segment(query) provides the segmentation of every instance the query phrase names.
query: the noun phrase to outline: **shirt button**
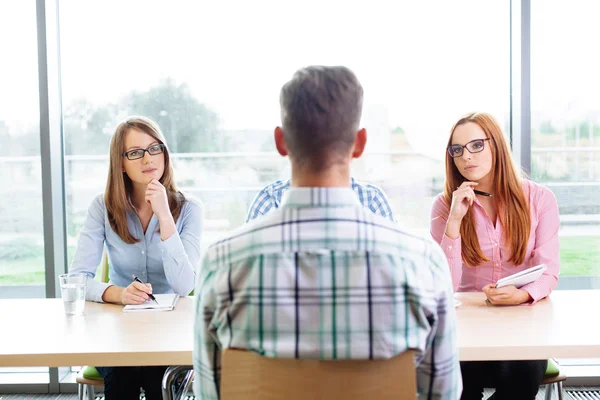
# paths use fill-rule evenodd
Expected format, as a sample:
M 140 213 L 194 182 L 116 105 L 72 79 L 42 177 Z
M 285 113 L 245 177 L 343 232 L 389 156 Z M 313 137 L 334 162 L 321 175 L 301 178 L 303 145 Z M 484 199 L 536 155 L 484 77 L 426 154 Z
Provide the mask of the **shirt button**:
M 451 244 L 449 247 L 448 245 L 448 249 L 452 249 L 452 248 Z
M 145 253 L 145 251 L 142 250 L 141 253 L 143 256 Z
M 498 246 L 498 243 L 494 243 L 494 247 Z
M 498 267 L 500 265 L 497 263 L 493 265 L 497 266 L 495 267 Z

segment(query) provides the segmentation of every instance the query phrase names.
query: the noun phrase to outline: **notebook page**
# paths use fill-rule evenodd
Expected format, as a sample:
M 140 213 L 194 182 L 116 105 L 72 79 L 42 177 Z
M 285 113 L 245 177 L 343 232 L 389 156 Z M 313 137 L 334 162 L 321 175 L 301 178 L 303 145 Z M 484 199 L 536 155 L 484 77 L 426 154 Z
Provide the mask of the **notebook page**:
M 151 300 L 141 304 L 137 305 L 127 305 L 123 308 L 123 312 L 146 311 L 168 311 L 173 310 L 178 300 L 179 296 L 176 294 L 155 294 L 154 296 L 159 304 Z

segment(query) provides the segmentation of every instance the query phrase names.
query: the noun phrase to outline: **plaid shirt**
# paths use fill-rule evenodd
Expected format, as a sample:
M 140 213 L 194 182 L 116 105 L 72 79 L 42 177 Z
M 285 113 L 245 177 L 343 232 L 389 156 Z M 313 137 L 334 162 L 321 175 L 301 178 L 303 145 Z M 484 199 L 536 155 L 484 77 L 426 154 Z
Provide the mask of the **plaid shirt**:
M 396 224 L 364 209 L 350 188 L 291 188 L 285 195 L 280 208 L 266 216 L 243 226 L 209 247 L 203 261 L 196 290 L 194 366 L 196 374 L 194 390 L 201 400 L 218 399 L 222 350 L 228 348 L 246 349 L 268 357 L 323 359 L 388 359 L 410 349 L 416 351 L 417 381 L 420 397 L 431 399 L 459 399 L 462 387 L 456 340 L 453 295 L 448 265 L 443 252 L 432 240 L 414 236 L 401 230 Z
M 290 179 L 284 181 L 282 180 L 275 181 L 264 188 L 258 193 L 249 209 L 246 221 L 246 223 L 258 217 L 266 214 L 274 208 L 279 208 L 281 204 L 283 195 L 291 186 Z M 385 194 L 382 189 L 374 185 L 360 182 L 351 177 L 351 187 L 356 193 L 361 204 L 372 212 L 394 221 L 393 211 Z

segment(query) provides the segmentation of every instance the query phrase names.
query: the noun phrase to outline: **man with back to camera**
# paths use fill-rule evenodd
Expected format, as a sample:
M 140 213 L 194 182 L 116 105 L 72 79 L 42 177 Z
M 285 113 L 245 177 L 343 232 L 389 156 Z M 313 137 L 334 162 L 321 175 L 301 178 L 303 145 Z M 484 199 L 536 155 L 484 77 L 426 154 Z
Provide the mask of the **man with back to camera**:
M 421 398 L 442 399 L 459 399 L 462 389 L 456 337 L 452 286 L 446 259 L 441 249 L 429 238 L 422 238 L 401 229 L 391 221 L 364 208 L 350 186 L 350 162 L 362 154 L 366 143 L 367 131 L 359 127 L 362 108 L 363 89 L 353 72 L 344 67 L 312 66 L 299 70 L 281 90 L 280 99 L 282 124 L 274 133 L 276 148 L 281 155 L 290 157 L 292 174 L 290 188 L 283 195 L 279 208 L 238 228 L 208 248 L 203 261 L 196 288 L 194 368 L 196 373 L 194 391 L 202 399 L 219 399 L 221 352 L 227 348 L 246 349 L 268 357 L 320 359 L 388 359 L 409 350 L 416 352 L 417 386 Z

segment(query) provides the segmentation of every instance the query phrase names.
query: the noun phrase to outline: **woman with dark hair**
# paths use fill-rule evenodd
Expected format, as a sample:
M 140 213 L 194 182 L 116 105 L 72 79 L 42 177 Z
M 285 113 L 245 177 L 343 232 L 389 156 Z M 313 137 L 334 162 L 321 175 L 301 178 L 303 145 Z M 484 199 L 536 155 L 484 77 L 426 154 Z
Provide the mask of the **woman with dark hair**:
M 448 143 L 446 157 L 446 176 L 444 192 L 434 200 L 431 217 L 431 234 L 444 251 L 450 267 L 454 290 L 461 292 L 483 291 L 492 305 L 509 305 L 532 304 L 549 295 L 557 284 L 559 272 L 559 215 L 557 202 L 551 191 L 521 176 L 514 164 L 504 136 L 498 124 L 490 114 L 474 113 L 463 117 L 453 126 Z M 462 399 L 482 399 L 483 387 L 496 388 L 494 399 L 534 399 L 546 369 L 547 360 L 521 361 L 460 362 L 463 381 Z M 512 286 L 495 288 L 495 282 L 502 278 L 540 264 L 546 264 L 547 270 L 537 280 L 519 288 Z
M 109 171 L 105 193 L 96 197 L 90 206 L 79 236 L 71 271 L 85 273 L 89 276 L 86 299 L 91 301 L 124 304 L 140 304 L 148 301 L 150 294 L 174 293 L 186 297 L 194 288 L 196 272 L 200 257 L 200 240 L 203 219 L 201 204 L 184 196 L 176 187 L 169 152 L 163 135 L 157 124 L 145 117 L 129 117 L 118 125 L 111 140 Z M 139 399 L 140 387 L 144 388 L 147 400 L 161 399 L 161 381 L 166 367 L 96 367 L 104 377 L 106 399 Z M 105 246 L 109 262 L 109 283 L 104 283 L 93 280 Z M 133 281 L 132 275 L 139 277 L 145 284 Z

